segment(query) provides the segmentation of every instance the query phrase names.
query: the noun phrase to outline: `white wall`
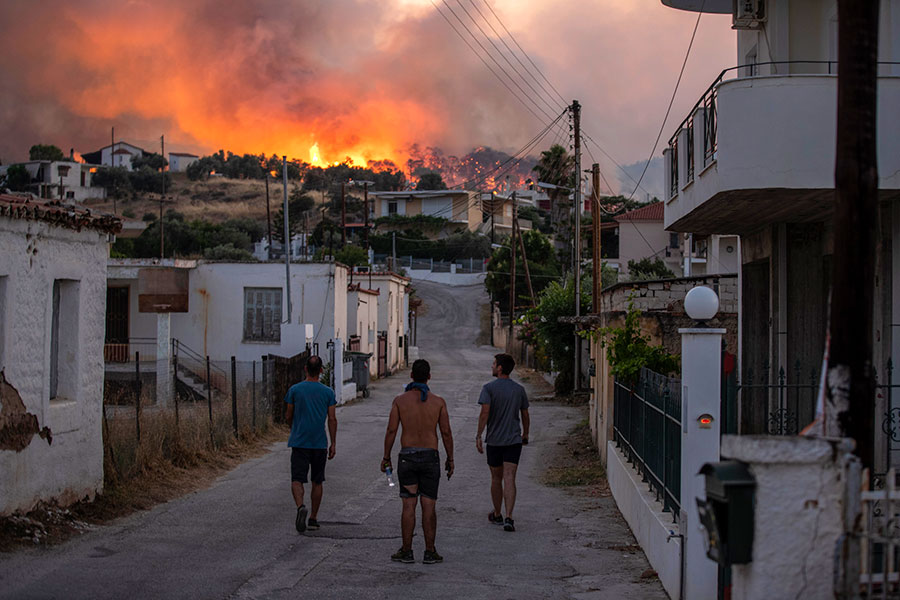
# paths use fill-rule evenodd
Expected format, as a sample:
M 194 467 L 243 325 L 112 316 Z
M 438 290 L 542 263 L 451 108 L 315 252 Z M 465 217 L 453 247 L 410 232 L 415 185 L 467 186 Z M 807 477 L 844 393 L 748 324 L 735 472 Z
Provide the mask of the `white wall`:
M 125 167 L 128 171 L 132 170 L 132 159 L 143 155 L 143 151 L 139 147 L 123 142 L 115 142 L 114 146 L 108 146 L 101 150 L 101 164 L 108 166 Z M 117 150 L 124 149 L 129 151 L 132 155 L 120 154 L 113 155 L 113 149 Z
M 373 275 L 371 281 L 371 289 L 379 289 L 378 304 L 378 326 L 381 331 L 387 331 L 388 352 L 387 357 L 387 368 L 391 372 L 404 367 L 403 357 L 404 353 L 399 341 L 406 329 L 407 316 L 404 311 L 406 291 L 408 281 L 396 275 Z
M 665 222 L 667 228 L 721 191 L 775 188 L 798 189 L 833 189 L 836 134 L 836 77 L 825 75 L 800 75 L 745 78 L 727 81 L 720 85 L 718 96 L 718 140 L 717 161 L 704 170 L 698 165 L 694 181 L 666 203 Z M 900 77 L 880 77 L 878 84 L 878 156 L 879 188 L 884 189 L 900 189 L 900 119 L 896 119 L 894 107 L 900 106 Z
M 169 165 L 168 170 L 171 172 L 184 172 L 190 164 L 198 161 L 200 157 L 192 156 L 180 156 L 170 152 L 168 159 Z
M 347 339 L 347 272 L 345 267 L 328 263 L 292 263 L 291 268 L 291 292 L 293 309 L 290 324 L 282 324 L 280 343 L 245 341 L 243 337 L 244 313 L 244 287 L 282 288 L 282 320 L 287 320 L 287 307 L 284 264 L 274 263 L 198 263 L 190 272 L 189 313 L 172 313 L 170 334 L 193 350 L 216 361 L 228 361 L 233 354 L 239 361 L 259 360 L 264 353 L 291 356 L 303 351 L 306 343 L 302 325 L 310 322 L 314 327 L 314 343 L 318 343 L 320 355 L 325 355 L 327 342 L 337 337 Z M 120 285 L 127 281 L 131 286 L 129 336 L 134 337 L 156 337 L 156 315 L 139 313 L 137 309 L 137 273 L 141 264 L 152 265 L 152 261 L 111 261 L 109 285 Z
M 16 388 L 28 412 L 36 416 L 39 428 L 48 427 L 52 433 L 52 444 L 36 436 L 22 452 L 0 449 L 0 514 L 31 508 L 36 501 L 54 498 L 65 504 L 94 494 L 103 488 L 103 454 L 101 428 L 103 385 L 103 345 L 105 322 L 107 235 L 87 228 L 79 232 L 38 222 L 0 218 L 0 295 L 3 325 L 0 330 L 0 365 L 10 385 Z M 52 294 L 54 280 L 68 280 L 60 304 L 60 397 L 50 401 Z
M 358 291 L 348 292 L 347 298 L 348 306 L 348 335 L 360 335 L 360 352 L 369 353 L 373 355 L 369 362 L 369 372 L 372 377 L 377 376 L 377 355 L 376 338 L 378 330 L 378 295 Z

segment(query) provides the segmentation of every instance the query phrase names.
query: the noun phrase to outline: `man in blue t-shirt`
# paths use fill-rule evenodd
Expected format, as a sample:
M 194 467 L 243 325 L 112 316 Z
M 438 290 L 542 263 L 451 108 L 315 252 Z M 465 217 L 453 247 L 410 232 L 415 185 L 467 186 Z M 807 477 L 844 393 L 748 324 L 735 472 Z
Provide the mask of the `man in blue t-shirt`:
M 288 446 L 292 449 L 291 462 L 291 489 L 297 508 L 295 525 L 298 532 L 303 532 L 307 529 L 319 529 L 317 515 L 322 497 L 327 447 L 327 459 L 333 459 L 336 452 L 336 440 L 337 422 L 335 408 L 336 403 L 334 391 L 318 381 L 323 367 L 321 357 L 311 355 L 306 364 L 306 380 L 291 386 L 285 398 L 285 421 L 291 423 L 291 431 Z M 311 469 L 311 512 L 307 523 L 307 509 L 304 503 L 304 486 Z M 325 432 L 326 416 L 330 438 L 330 447 Z
M 511 380 L 509 376 L 515 366 L 515 360 L 508 354 L 497 354 L 492 365 L 492 375 L 497 379 L 483 386 L 478 402 L 481 406 L 476 437 L 476 448 L 479 453 L 485 452 L 482 441 L 482 433 L 487 429 L 484 441 L 491 475 L 491 493 L 493 509 L 489 514 L 489 522 L 502 525 L 505 531 L 512 532 L 516 530 L 512 516 L 516 497 L 516 474 L 523 444 L 527 444 L 530 424 L 528 409 L 529 403 L 525 390 L 521 385 Z M 505 502 L 506 518 L 501 515 L 501 502 Z

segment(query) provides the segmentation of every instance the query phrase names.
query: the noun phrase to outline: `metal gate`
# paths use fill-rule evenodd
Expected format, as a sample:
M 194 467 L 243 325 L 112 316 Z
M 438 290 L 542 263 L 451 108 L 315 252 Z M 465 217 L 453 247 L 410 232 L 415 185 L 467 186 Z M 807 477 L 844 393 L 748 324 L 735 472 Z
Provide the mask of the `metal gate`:
M 378 334 L 377 343 L 377 361 L 378 359 L 377 368 L 379 377 L 385 377 L 388 375 L 387 368 L 387 332 L 382 332 Z

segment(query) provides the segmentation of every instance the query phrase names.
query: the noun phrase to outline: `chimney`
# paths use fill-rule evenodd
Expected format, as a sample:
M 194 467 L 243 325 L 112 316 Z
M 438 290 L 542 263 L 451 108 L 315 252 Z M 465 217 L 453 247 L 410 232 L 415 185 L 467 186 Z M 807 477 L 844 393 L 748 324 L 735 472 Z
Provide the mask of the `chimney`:
M 70 148 L 70 160 L 73 161 L 74 161 L 74 148 Z

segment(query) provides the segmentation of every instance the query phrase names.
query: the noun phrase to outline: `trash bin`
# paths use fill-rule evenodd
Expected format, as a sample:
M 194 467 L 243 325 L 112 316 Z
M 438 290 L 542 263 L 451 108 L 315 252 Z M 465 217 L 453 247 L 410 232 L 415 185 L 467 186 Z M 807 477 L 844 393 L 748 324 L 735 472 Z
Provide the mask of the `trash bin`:
M 372 353 L 354 352 L 345 352 L 345 357 L 352 359 L 353 368 L 352 369 L 352 378 L 356 385 L 357 390 L 361 391 L 364 398 L 369 398 L 369 388 L 368 390 L 370 376 L 369 369 L 369 363 Z

